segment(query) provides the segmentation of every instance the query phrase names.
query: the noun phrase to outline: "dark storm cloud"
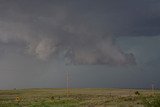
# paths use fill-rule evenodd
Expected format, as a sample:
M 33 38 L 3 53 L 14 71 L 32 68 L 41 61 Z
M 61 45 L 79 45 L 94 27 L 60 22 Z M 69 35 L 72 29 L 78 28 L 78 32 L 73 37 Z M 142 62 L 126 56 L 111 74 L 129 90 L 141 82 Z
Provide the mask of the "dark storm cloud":
M 151 36 L 160 34 L 159 26 L 160 28 L 159 21 L 160 16 L 159 14 L 160 10 L 159 7 L 160 3 L 156 0 L 140 0 L 142 1 L 124 0 L 121 1 L 117 0 L 100 0 L 102 1 L 94 0 L 71 0 L 67 1 L 43 0 L 1 0 L 0 7 L 0 39 L 2 43 L 7 44 L 11 42 L 19 42 L 23 44 L 22 46 L 27 53 L 43 60 L 47 60 L 51 56 L 55 56 L 63 51 L 65 54 L 65 58 L 68 63 L 81 64 L 109 64 L 118 65 L 135 64 L 135 56 L 131 53 L 126 53 L 122 51 L 120 47 L 116 45 L 116 41 L 113 39 L 117 36 L 121 36 L 125 35 L 130 36 L 136 35 L 137 36 L 141 35 L 145 35 Z

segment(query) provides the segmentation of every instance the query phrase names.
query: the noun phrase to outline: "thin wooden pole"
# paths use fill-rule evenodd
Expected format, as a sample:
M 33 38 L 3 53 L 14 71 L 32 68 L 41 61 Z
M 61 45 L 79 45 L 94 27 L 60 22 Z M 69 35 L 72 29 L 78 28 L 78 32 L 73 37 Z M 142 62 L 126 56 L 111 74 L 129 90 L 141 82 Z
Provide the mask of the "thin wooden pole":
M 67 97 L 69 97 L 69 72 L 67 70 L 66 74 L 67 72 L 66 76 L 68 77 L 66 77 L 67 81 L 67 90 L 66 88 L 67 92 Z
M 154 93 L 155 87 L 153 83 L 151 86 L 152 90 L 151 88 L 153 95 Z
M 151 85 L 152 91 L 154 91 L 154 84 Z

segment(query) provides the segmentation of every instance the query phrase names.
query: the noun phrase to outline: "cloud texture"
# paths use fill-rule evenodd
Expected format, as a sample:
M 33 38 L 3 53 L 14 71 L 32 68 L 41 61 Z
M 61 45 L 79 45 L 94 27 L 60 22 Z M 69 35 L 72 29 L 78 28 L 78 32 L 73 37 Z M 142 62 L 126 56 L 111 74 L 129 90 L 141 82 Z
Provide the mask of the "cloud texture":
M 119 87 L 124 88 L 128 87 L 141 88 L 148 88 L 153 81 L 159 85 L 160 81 L 159 79 L 160 47 L 160 1 L 158 0 L 0 0 L 0 88 L 5 89 L 39 87 L 65 87 L 66 85 L 65 81 L 66 73 L 65 71 L 69 71 L 71 79 L 71 87 Z
M 156 4 L 156 0 L 152 2 L 147 1 L 145 2 L 128 2 L 124 0 L 124 2 L 116 1 L 111 2 L 103 0 L 99 2 L 95 0 L 79 1 L 53 1 L 48 0 L 48 1 L 41 0 L 37 1 L 27 0 L 22 1 L 20 0 L 12 1 L 8 0 L 6 1 L 2 0 L 0 6 L 1 10 L 0 21 L 0 42 L 5 44 L 14 43 L 22 43 L 25 53 L 32 55 L 42 60 L 48 60 L 52 57 L 53 58 L 60 53 L 65 52 L 64 59 L 66 59 L 67 63 L 78 64 L 104 64 L 119 65 L 134 64 L 136 63 L 134 55 L 131 53 L 126 53 L 122 51 L 120 47 L 116 45 L 115 37 L 124 35 L 128 34 L 129 36 L 136 35 L 142 35 L 146 33 L 146 31 L 150 34 L 148 30 L 152 23 L 152 29 L 158 26 L 155 22 L 151 23 L 155 18 L 158 20 L 159 16 L 156 17 L 148 16 L 148 18 L 143 18 L 146 16 L 145 9 L 148 9 L 148 12 L 153 11 L 153 15 L 154 14 L 158 13 L 150 6 Z M 155 34 L 159 32 L 157 29 L 154 33 Z M 140 25 L 135 23 L 140 21 Z M 135 4 L 138 3 L 135 8 Z M 126 7 L 129 10 L 125 10 Z M 147 20 L 147 23 L 143 22 Z M 151 5 L 148 4 L 151 3 Z M 130 6 L 130 8 L 127 7 Z

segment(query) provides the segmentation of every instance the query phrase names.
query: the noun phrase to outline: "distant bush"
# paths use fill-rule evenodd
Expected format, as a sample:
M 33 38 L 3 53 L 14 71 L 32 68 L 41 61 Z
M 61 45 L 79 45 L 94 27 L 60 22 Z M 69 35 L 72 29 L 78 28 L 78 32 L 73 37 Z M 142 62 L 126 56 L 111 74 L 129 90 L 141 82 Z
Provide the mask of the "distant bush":
M 140 95 L 139 91 L 137 91 L 136 90 L 135 95 Z

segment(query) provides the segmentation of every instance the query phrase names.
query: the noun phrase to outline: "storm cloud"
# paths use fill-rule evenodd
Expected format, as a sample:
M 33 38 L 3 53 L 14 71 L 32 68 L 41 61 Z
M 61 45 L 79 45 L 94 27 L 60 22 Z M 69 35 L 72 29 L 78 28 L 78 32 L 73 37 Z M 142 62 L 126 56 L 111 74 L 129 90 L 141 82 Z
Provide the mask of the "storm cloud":
M 122 36 L 121 31 L 126 28 L 126 24 L 133 22 L 126 22 L 123 18 L 124 24 L 119 21 L 124 17 L 130 17 L 129 15 L 125 16 L 126 14 L 130 14 L 129 12 L 125 13 L 121 13 L 124 8 L 118 7 L 116 5 L 115 2 L 108 2 L 104 1 L 98 2 L 101 4 L 96 4 L 97 1 L 76 1 L 59 1 L 61 2 L 48 0 L 47 2 L 42 0 L 38 1 L 22 1 L 18 0 L 14 1 L 7 0 L 9 1 L 1 1 L 1 5 L 0 30 L 0 39 L 2 43 L 8 44 L 11 42 L 15 43 L 19 42 L 23 44 L 24 51 L 29 54 L 35 56 L 40 59 L 44 60 L 48 60 L 52 55 L 53 57 L 62 52 L 65 52 L 64 58 L 67 63 L 74 64 L 104 64 L 119 65 L 134 64 L 136 63 L 134 55 L 131 53 L 124 53 L 121 49 L 116 43 L 117 42 L 113 39 L 118 35 L 115 33 L 119 32 L 119 35 Z M 119 14 L 122 14 L 122 17 L 118 17 Z M 113 4 L 113 8 L 109 5 Z M 123 27 L 119 29 L 120 25 Z M 131 5 L 128 1 L 129 5 Z M 99 6 L 102 5 L 102 7 Z
M 121 50 L 120 46 L 117 45 L 115 39 L 118 36 L 155 36 L 159 34 L 160 24 L 160 15 L 158 14 L 160 10 L 159 6 L 160 4 L 157 0 L 149 1 L 151 0 L 133 1 L 129 0 L 115 1 L 117 0 L 109 1 L 104 0 L 96 2 L 98 0 L 76 1 L 71 0 L 67 1 L 46 0 L 48 1 L 41 0 L 37 1 L 26 0 L 20 1 L 21 0 L 12 1 L 8 0 L 6 1 L 2 0 L 0 6 L 1 10 L 0 11 L 0 41 L 3 43 L 8 44 L 12 42 L 16 43 L 19 42 L 23 43 L 23 47 L 25 52 L 38 58 L 42 60 L 48 60 L 51 56 L 55 56 L 60 53 L 65 52 L 64 58 L 66 61 L 66 63 L 79 64 L 104 64 L 119 65 L 134 64 L 136 63 L 136 59 L 132 53 L 126 53 Z
M 75 82 L 77 82 L 72 84 L 74 85 L 89 87 L 91 83 L 91 87 L 96 87 L 98 86 L 103 87 L 107 86 L 112 87 L 116 86 L 123 87 L 127 86 L 134 87 L 146 87 L 153 80 L 159 83 L 159 68 L 158 64 L 159 64 L 160 18 L 160 0 L 0 0 L 0 73 L 1 73 L 0 77 L 1 87 L 9 88 L 12 87 L 48 87 L 52 87 L 53 81 L 55 81 L 53 86 L 58 87 L 64 87 L 64 71 L 68 70 L 73 73 Z M 100 71 L 106 71 L 104 72 L 98 72 Z

